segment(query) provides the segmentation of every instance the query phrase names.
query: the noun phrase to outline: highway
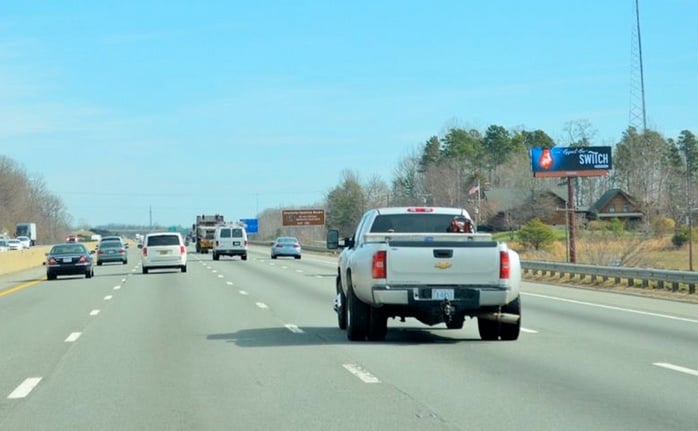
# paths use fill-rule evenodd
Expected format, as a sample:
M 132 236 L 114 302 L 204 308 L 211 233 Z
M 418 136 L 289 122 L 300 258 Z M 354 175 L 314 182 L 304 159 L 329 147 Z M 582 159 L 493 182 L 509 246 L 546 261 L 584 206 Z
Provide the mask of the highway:
M 336 258 L 306 253 L 302 260 L 270 259 L 266 247 L 251 247 L 248 261 L 189 253 L 188 273 L 166 270 L 141 275 L 137 248 L 130 249 L 129 263 L 95 267 L 95 278 L 67 278 L 46 282 L 43 267 L 0 277 L 0 430 L 610 430 L 698 430 L 698 305 L 565 287 L 524 283 L 522 298 L 523 333 L 516 342 L 484 342 L 479 339 L 476 321 L 468 320 L 462 330 L 428 327 L 409 319 L 405 322 L 390 321 L 386 342 L 351 343 L 337 327 L 332 306 Z

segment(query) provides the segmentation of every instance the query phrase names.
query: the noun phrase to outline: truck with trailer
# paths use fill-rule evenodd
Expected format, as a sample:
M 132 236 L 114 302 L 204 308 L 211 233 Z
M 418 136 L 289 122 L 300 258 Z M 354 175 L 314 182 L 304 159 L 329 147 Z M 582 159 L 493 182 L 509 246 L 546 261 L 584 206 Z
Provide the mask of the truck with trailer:
M 196 216 L 196 221 L 192 226 L 192 233 L 195 244 L 196 253 L 202 253 L 206 254 L 213 248 L 215 232 L 218 225 L 225 223 L 224 216 L 219 214 L 211 215 L 202 214 Z
M 344 248 L 338 258 L 334 306 L 339 328 L 345 330 L 349 340 L 383 340 L 387 333 L 387 323 L 389 318 L 413 318 L 429 326 L 444 324 L 449 329 L 461 329 L 467 318 L 477 319 L 479 334 L 483 340 L 516 340 L 519 336 L 521 320 L 521 306 L 520 293 L 521 271 L 519 255 L 504 243 L 493 240 L 491 234 L 476 233 L 470 216 L 465 209 L 432 207 L 391 207 L 365 211 L 352 237 L 340 239 L 338 230 L 330 229 L 327 234 L 327 249 Z
M 30 242 L 31 246 L 35 246 L 37 241 L 37 228 L 36 223 L 22 222 L 24 223 L 16 223 L 16 230 L 15 237 L 24 236 L 30 238 Z

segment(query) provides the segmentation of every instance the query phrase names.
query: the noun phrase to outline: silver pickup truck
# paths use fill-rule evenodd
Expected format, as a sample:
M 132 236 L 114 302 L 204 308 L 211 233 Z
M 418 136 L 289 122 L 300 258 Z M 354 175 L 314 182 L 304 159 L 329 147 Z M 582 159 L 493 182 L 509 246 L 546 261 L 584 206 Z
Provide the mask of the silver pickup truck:
M 338 260 L 334 309 L 337 313 L 339 329 L 345 329 L 349 340 L 383 340 L 386 336 L 388 319 L 412 317 L 429 326 L 445 323 L 448 329 L 462 329 L 466 317 L 477 318 L 479 333 L 483 340 L 517 340 L 520 330 L 521 308 L 519 291 L 521 276 L 519 255 L 504 243 L 494 241 L 490 234 L 475 233 L 472 229 L 456 232 L 451 229 L 454 219 L 471 219 L 464 209 L 431 207 L 393 207 L 368 210 L 363 216 L 353 236 L 340 240 L 338 230 L 328 230 L 326 246 L 330 249 L 344 248 Z

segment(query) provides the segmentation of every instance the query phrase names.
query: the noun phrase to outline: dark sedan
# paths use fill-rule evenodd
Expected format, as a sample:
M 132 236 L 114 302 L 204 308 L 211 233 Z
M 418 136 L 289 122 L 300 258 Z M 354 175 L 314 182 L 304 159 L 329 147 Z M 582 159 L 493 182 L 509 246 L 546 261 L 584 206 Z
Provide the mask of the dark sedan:
M 107 241 L 101 241 L 97 250 L 97 265 L 100 266 L 104 263 L 111 262 L 118 262 L 126 265 L 128 261 L 125 244 L 120 241 L 112 240 Z
M 84 244 L 80 243 L 67 243 L 54 245 L 46 256 L 47 280 L 55 280 L 57 276 L 70 275 L 83 275 L 87 278 L 91 278 L 94 274 L 92 256 Z

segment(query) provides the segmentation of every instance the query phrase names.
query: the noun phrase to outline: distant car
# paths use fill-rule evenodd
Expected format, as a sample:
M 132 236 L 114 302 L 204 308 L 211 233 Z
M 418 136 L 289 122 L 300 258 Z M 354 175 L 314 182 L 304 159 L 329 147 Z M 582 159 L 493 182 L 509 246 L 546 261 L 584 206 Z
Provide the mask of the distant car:
M 293 257 L 296 259 L 301 259 L 302 251 L 301 245 L 299 241 L 296 237 L 279 237 L 272 243 L 271 250 L 271 258 L 275 259 L 280 256 L 286 256 Z
M 97 265 L 100 266 L 104 263 L 111 262 L 119 262 L 123 264 L 128 264 L 128 258 L 126 248 L 122 242 L 117 240 L 101 241 L 96 251 L 97 257 Z
M 78 236 L 74 235 L 70 235 L 66 238 L 66 242 L 71 243 L 78 243 L 79 241 L 79 240 Z
M 31 247 L 31 240 L 29 237 L 25 236 L 17 236 L 16 239 L 20 241 L 22 244 L 23 248 L 27 249 Z
M 0 239 L 0 252 L 5 252 L 9 250 L 8 244 L 6 239 Z
M 24 249 L 22 242 L 16 239 L 8 239 L 7 242 L 8 250 L 20 250 Z
M 143 274 L 147 274 L 149 270 L 165 268 L 178 268 L 183 272 L 187 272 L 187 250 L 181 235 L 177 232 L 161 232 L 147 234 L 139 248 L 141 248 L 141 254 L 142 270 Z
M 120 236 L 114 236 L 103 236 L 98 244 L 98 248 L 100 247 L 102 243 L 110 241 L 118 241 L 122 244 L 124 248 L 128 248 L 128 244 L 124 238 Z
M 93 261 L 92 255 L 84 244 L 80 243 L 65 243 L 63 244 L 57 244 L 53 246 L 46 256 L 46 272 L 48 280 L 55 280 L 57 276 L 70 275 L 84 275 L 86 279 L 94 276 Z
M 216 227 L 214 236 L 212 252 L 213 260 L 219 260 L 221 256 L 239 256 L 243 260 L 247 260 L 248 240 L 246 231 L 243 226 L 233 225 L 221 225 Z

